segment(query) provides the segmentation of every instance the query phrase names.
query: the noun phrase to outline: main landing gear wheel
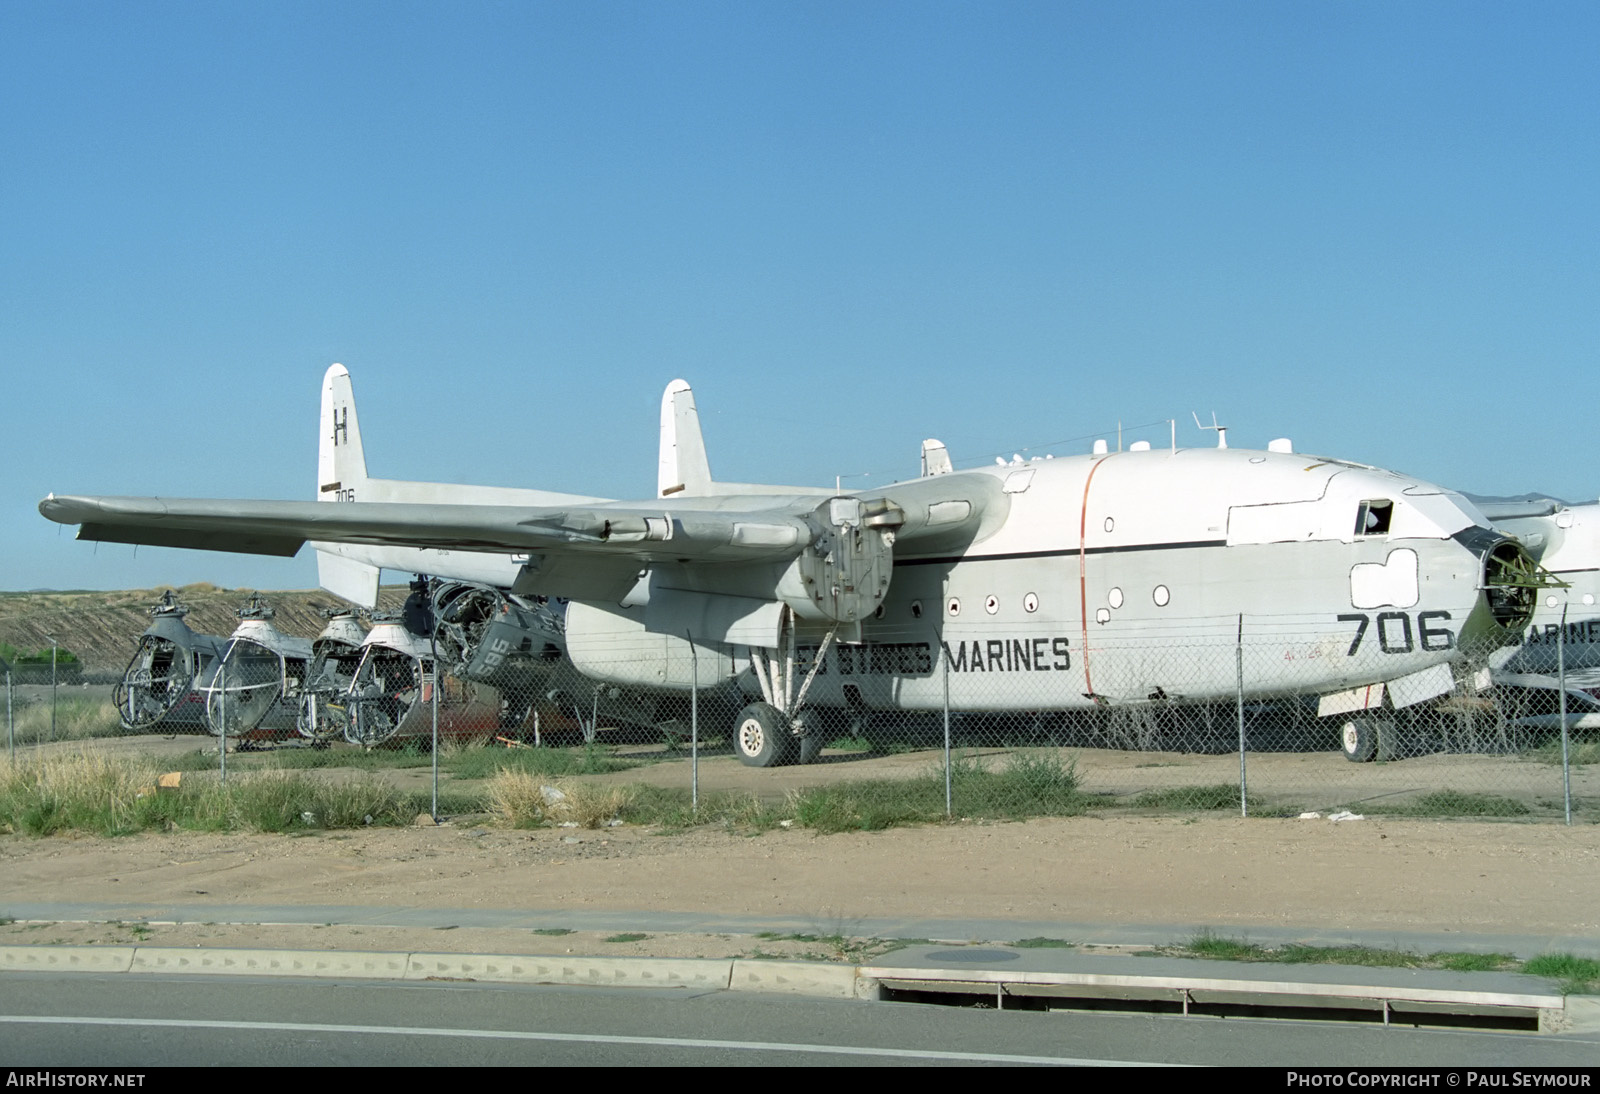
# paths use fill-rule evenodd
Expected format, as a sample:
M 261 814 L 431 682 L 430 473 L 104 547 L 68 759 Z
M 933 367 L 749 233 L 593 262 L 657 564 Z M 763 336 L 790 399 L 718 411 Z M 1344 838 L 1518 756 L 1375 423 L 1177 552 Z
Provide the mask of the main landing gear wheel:
M 1347 717 L 1340 725 L 1340 746 L 1347 760 L 1358 763 L 1371 761 L 1379 755 L 1381 745 L 1387 745 L 1391 727 L 1386 720 L 1362 715 Z
M 786 763 L 795 741 L 787 719 L 773 706 L 764 702 L 755 702 L 744 707 L 737 716 L 733 737 L 735 753 L 744 764 L 756 767 L 771 767 Z

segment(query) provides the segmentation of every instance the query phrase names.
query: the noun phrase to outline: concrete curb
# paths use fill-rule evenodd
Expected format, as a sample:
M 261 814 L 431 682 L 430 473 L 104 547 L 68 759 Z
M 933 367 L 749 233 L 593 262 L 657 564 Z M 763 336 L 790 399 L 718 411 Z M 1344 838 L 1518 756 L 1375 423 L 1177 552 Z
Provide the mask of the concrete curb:
M 237 949 L 197 949 L 154 947 L 136 947 L 130 972 L 393 979 L 404 977 L 407 969 L 408 954 L 396 952 L 269 950 Z
M 1590 996 L 1566 996 L 1562 1032 L 1587 1033 L 1600 1032 L 1600 997 Z
M 407 962 L 404 979 L 456 979 L 514 983 L 577 985 L 615 987 L 697 988 L 704 990 L 727 990 L 733 965 L 730 959 L 584 957 L 525 955 L 473 955 L 450 953 L 412 953 Z
M 1299 981 L 1219 976 L 1152 975 L 916 966 L 861 966 L 778 960 L 519 955 L 109 946 L 4 946 L 0 948 L 0 972 L 146 973 L 408 980 L 430 979 L 573 986 L 670 988 L 791 994 L 840 999 L 877 999 L 880 985 L 963 992 L 991 989 L 1006 994 L 1102 994 L 1115 997 L 1131 991 L 1141 997 L 1208 995 L 1258 999 L 1356 1000 L 1537 1010 L 1543 1032 L 1600 1032 L 1600 997 L 1386 983 L 1382 979 Z
M 538 984 L 762 991 L 850 998 L 857 994 L 855 967 L 796 961 L 477 954 L 106 946 L 0 946 L 0 971 L 197 974 L 419 980 L 432 979 Z
M 875 997 L 875 982 L 864 980 L 858 967 L 814 962 L 735 959 L 732 964 L 729 990 L 795 994 L 840 998 Z
M 130 972 L 137 948 L 128 946 L 0 946 L 0 971 L 41 971 Z

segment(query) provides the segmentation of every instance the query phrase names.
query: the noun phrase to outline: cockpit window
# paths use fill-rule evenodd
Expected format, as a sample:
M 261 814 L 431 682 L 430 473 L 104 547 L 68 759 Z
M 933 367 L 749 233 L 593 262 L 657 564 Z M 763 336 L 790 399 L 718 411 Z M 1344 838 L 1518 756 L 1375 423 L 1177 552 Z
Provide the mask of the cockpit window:
M 1389 533 L 1394 504 L 1391 500 L 1375 499 L 1361 502 L 1358 511 L 1354 535 L 1361 536 L 1387 535 Z

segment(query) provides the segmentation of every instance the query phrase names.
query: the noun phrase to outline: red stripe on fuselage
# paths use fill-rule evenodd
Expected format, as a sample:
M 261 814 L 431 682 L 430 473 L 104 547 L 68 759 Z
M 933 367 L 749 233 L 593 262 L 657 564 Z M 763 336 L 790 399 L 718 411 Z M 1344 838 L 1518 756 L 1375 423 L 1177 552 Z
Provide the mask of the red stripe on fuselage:
M 1086 533 L 1087 507 L 1090 485 L 1095 474 L 1109 456 L 1105 456 L 1095 461 L 1085 481 L 1080 514 L 1079 566 L 1080 570 L 1080 599 L 1082 634 L 1082 644 L 1080 650 L 1080 658 L 1083 668 L 1085 680 L 1085 694 L 1092 697 L 1093 691 L 1090 675 L 1086 578 Z

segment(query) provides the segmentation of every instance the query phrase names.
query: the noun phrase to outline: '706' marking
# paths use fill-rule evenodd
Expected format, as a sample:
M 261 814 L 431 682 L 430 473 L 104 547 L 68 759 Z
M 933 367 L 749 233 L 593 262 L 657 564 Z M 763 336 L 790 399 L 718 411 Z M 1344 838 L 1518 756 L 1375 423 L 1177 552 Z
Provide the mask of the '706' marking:
M 1451 619 L 1451 612 L 1440 610 L 1419 612 L 1416 616 L 1414 633 L 1412 618 L 1408 613 L 1396 611 L 1382 612 L 1375 616 L 1379 646 L 1384 654 L 1402 654 L 1414 652 L 1419 637 L 1422 651 L 1437 652 L 1452 649 L 1455 643 L 1453 632 L 1448 628 L 1430 625 L 1438 621 Z M 1375 618 L 1363 613 L 1347 613 L 1336 616 L 1339 622 L 1353 622 L 1357 624 L 1356 631 L 1346 656 L 1355 656 Z

